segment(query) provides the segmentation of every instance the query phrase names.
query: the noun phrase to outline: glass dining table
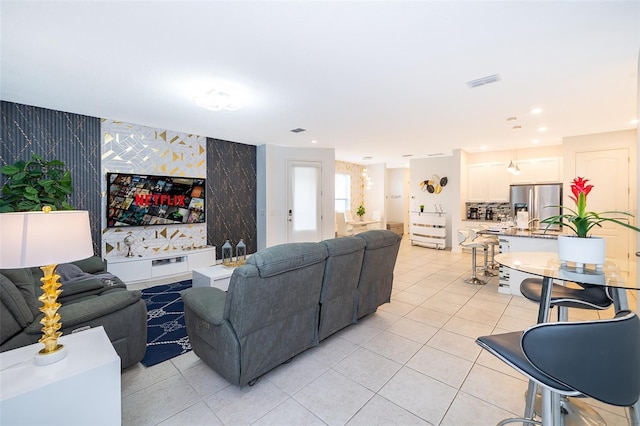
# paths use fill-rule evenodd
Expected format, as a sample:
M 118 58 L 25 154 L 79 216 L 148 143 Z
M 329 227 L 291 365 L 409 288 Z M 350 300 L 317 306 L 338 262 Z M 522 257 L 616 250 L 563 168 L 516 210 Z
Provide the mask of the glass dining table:
M 537 321 L 539 323 L 548 321 L 550 307 L 552 285 L 554 281 L 572 282 L 582 284 L 600 285 L 609 287 L 614 306 L 616 312 L 623 310 L 630 309 L 627 296 L 627 290 L 640 290 L 640 285 L 634 280 L 626 280 L 614 262 L 607 262 L 600 268 L 586 266 L 578 269 L 574 264 L 561 262 L 556 252 L 512 252 L 510 253 L 502 253 L 495 256 L 495 261 L 505 267 L 537 276 L 542 277 L 542 288 Z M 635 403 L 629 410 L 631 425 L 640 426 L 640 403 Z M 524 411 L 529 411 L 530 407 L 526 407 Z M 532 390 L 531 385 L 528 392 Z

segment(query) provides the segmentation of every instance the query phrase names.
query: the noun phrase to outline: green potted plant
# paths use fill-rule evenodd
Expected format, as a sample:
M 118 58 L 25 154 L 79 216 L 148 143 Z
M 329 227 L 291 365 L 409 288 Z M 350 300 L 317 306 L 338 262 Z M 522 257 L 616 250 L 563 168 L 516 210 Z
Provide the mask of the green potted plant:
M 65 165 L 62 161 L 56 160 L 47 161 L 34 153 L 31 160 L 25 162 L 21 160 L 11 165 L 6 165 L 1 168 L 1 172 L 6 178 L 0 198 L 0 213 L 18 211 L 40 211 L 44 206 L 48 206 L 53 210 L 72 210 L 73 208 L 67 201 L 68 197 L 72 191 L 72 184 L 70 171 L 66 169 Z
M 546 224 L 545 232 L 553 223 L 565 226 L 572 230 L 575 235 L 558 236 L 559 256 L 561 261 L 573 261 L 579 264 L 587 263 L 601 265 L 605 262 L 605 240 L 598 237 L 592 237 L 588 234 L 594 226 L 602 227 L 601 222 L 612 222 L 638 232 L 640 229 L 623 221 L 627 217 L 634 217 L 630 213 L 619 211 L 607 211 L 599 213 L 586 210 L 587 196 L 594 186 L 586 183 L 590 180 L 577 176 L 570 187 L 573 195 L 568 197 L 576 204 L 576 210 L 562 206 L 548 206 L 562 208 L 570 213 L 552 216 L 542 220 L 541 224 Z
M 420 212 L 424 212 L 424 205 L 420 205 L 419 208 L 420 206 Z
M 362 222 L 363 218 L 363 217 L 366 212 L 364 207 L 363 204 L 361 204 L 356 211 L 356 214 Z

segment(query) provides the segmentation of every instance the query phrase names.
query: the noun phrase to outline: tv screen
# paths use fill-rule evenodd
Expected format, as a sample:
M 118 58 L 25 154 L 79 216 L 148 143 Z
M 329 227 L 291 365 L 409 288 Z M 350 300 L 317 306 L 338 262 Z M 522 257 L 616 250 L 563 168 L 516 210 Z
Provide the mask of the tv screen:
M 205 223 L 205 180 L 200 178 L 175 177 L 122 173 L 107 173 L 107 180 L 108 197 L 107 202 L 107 227 L 140 226 L 197 223 Z

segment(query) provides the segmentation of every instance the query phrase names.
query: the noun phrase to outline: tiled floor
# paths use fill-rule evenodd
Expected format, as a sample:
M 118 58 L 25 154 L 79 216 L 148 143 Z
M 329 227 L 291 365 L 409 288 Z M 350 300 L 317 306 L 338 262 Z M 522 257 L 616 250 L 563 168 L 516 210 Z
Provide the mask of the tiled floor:
M 255 386 L 241 388 L 230 385 L 204 364 L 191 352 L 147 369 L 139 363 L 122 373 L 122 425 L 296 425 L 492 425 L 504 418 L 519 415 L 523 412 L 526 379 L 475 345 L 475 338 L 482 335 L 523 329 L 536 321 L 537 306 L 522 298 L 497 293 L 497 278 L 492 278 L 486 286 L 472 286 L 461 281 L 470 273 L 470 255 L 413 246 L 404 238 L 396 267 L 392 303 L 381 306 L 378 312 L 345 329 L 262 377 Z M 625 409 L 593 403 L 608 425 L 628 425 Z M 597 318 L 598 312 L 570 311 L 570 319 Z M 598 315 L 609 317 L 613 313 L 606 311 Z

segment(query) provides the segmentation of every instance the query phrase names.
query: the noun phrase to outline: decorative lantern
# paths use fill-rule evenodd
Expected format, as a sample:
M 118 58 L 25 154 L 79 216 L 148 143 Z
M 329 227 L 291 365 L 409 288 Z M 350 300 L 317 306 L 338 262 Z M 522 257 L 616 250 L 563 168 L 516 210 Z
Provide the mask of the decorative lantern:
M 241 237 L 236 247 L 236 261 L 243 264 L 246 259 L 246 245 Z
M 230 265 L 232 256 L 232 247 L 229 240 L 227 239 L 223 245 L 222 248 L 222 264 L 225 265 Z

